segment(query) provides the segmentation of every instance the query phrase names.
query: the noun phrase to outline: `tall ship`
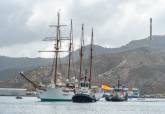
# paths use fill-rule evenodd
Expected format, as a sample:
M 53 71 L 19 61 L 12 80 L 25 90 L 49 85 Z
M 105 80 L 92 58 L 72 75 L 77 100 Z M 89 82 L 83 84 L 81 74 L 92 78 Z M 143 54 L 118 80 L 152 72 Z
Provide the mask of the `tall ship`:
M 44 40 L 47 41 L 54 41 L 54 50 L 48 51 L 39 51 L 42 52 L 52 52 L 54 53 L 54 57 L 52 67 L 51 74 L 52 76 L 51 83 L 47 85 L 44 85 L 44 88 L 46 89 L 37 89 L 37 92 L 38 96 L 41 100 L 42 101 L 71 101 L 74 94 L 74 82 L 71 82 L 70 75 L 71 55 L 73 42 L 72 24 L 72 19 L 71 22 L 70 36 L 68 37 L 62 37 L 60 36 L 61 32 L 61 28 L 67 25 L 64 25 L 60 24 L 60 14 L 58 11 L 57 16 L 58 16 L 57 25 L 51 25 L 51 27 L 56 27 L 56 36 L 54 37 L 49 37 Z M 66 81 L 60 80 L 60 73 L 58 73 L 58 67 L 59 53 L 61 53 L 62 52 L 67 52 L 69 53 L 68 70 L 68 76 Z M 62 41 L 64 40 L 68 40 L 69 42 L 69 49 L 65 51 L 61 49 Z
M 49 84 L 37 84 L 33 81 L 26 77 L 23 73 L 24 72 L 20 72 L 20 75 L 35 87 L 37 92 L 38 97 L 42 100 L 40 101 L 71 101 L 73 96 L 75 92 L 75 87 L 76 79 L 72 77 L 71 76 L 70 67 L 71 69 L 71 54 L 73 50 L 73 34 L 72 25 L 72 21 L 71 19 L 71 24 L 70 33 L 69 37 L 61 37 L 61 27 L 67 26 L 65 25 L 61 25 L 60 22 L 60 14 L 58 11 L 57 16 L 58 16 L 57 25 L 51 25 L 51 27 L 56 27 L 56 36 L 54 37 L 48 37 L 43 40 L 46 41 L 53 41 L 54 43 L 54 48 L 53 50 L 45 51 L 39 51 L 42 52 L 50 52 L 54 53 L 54 56 L 50 72 L 51 80 Z M 67 78 L 64 82 L 64 80 L 59 72 L 59 68 L 58 67 L 60 63 L 59 62 L 60 59 L 59 54 L 59 53 L 63 52 L 68 53 L 68 65 Z M 65 41 L 63 40 L 69 41 L 69 45 L 67 50 L 61 50 L 62 45 L 62 41 Z

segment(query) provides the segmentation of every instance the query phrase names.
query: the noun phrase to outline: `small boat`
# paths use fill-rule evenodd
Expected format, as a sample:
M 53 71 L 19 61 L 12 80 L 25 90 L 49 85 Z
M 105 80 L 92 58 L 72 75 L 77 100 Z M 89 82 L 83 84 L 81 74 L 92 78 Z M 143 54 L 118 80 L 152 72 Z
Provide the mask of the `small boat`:
M 118 81 L 118 86 L 117 87 L 113 89 L 113 91 L 111 95 L 105 97 L 105 100 L 108 101 L 112 101 L 116 102 L 127 101 L 128 99 L 128 95 L 127 91 L 125 91 L 123 87 L 120 87 L 119 83 L 119 79 Z
M 116 90 L 115 88 L 113 94 L 105 97 L 106 101 L 117 101 L 115 102 L 120 101 L 127 101 L 128 100 L 128 96 L 127 92 L 120 88 L 117 88 Z
M 22 99 L 22 97 L 20 96 L 16 96 L 16 99 Z

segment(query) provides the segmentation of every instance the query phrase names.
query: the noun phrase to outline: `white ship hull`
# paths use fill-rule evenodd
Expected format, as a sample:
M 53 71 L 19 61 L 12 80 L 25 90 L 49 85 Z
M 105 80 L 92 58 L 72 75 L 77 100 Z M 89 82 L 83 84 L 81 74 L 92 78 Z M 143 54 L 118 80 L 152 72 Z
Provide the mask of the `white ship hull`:
M 72 91 L 66 91 L 65 88 L 59 87 L 49 87 L 45 89 L 47 90 L 46 91 L 42 90 L 37 90 L 38 97 L 42 100 L 40 101 L 71 101 L 74 94 L 74 92 Z

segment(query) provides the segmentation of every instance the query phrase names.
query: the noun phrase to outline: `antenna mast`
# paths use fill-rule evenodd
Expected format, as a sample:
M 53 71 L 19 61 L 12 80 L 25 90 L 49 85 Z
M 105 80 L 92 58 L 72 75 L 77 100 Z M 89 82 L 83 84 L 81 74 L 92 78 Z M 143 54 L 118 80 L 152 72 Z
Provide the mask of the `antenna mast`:
M 149 49 L 151 46 L 152 34 L 152 18 L 150 18 L 150 30 L 149 43 Z
M 150 40 L 152 40 L 152 18 L 150 18 Z

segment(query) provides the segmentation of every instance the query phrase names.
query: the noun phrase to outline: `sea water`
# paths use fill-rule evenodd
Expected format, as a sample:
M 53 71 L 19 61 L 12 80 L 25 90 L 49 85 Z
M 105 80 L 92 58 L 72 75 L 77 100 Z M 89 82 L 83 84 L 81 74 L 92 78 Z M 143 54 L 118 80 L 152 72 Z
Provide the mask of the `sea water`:
M 17 99 L 14 97 L 0 97 L 0 114 L 165 114 L 165 99 L 129 99 L 128 101 L 124 102 L 108 102 L 103 99 L 95 103 L 81 103 L 63 102 L 39 102 L 41 101 L 37 98 L 33 97 L 23 97 L 23 99 Z

